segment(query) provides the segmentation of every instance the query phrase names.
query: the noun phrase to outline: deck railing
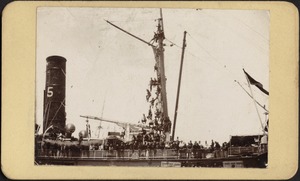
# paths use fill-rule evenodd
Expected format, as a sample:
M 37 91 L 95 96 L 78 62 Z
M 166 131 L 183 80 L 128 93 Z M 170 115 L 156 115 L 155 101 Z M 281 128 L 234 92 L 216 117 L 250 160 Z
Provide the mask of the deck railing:
M 122 150 L 79 150 L 81 149 L 73 150 L 58 150 L 42 149 L 44 150 L 38 149 L 36 151 L 36 156 L 39 157 L 67 158 L 78 158 L 101 159 L 117 159 L 121 158 L 126 159 L 196 159 L 203 158 L 201 159 L 208 158 L 224 158 L 232 156 L 247 156 L 265 152 L 267 151 L 267 147 L 260 147 L 262 148 L 254 147 L 230 147 L 226 150 L 221 149 L 212 151 L 208 150 L 200 149 L 195 150 L 191 149 L 181 149 L 178 150 L 174 149 L 154 149 L 132 150 L 128 149 Z
M 187 159 L 210 158 L 221 158 L 228 157 L 228 152 L 224 150 L 218 150 L 211 152 L 208 150 L 188 150 L 190 149 L 185 150 L 167 149 L 135 150 L 131 150 L 127 149 L 122 151 L 123 150 L 79 150 L 75 151 L 67 150 L 69 151 L 63 150 L 51 150 L 43 149 L 45 150 L 38 149 L 36 155 L 38 157 L 42 157 L 65 158 L 78 158 L 101 159 L 117 159 L 121 158 L 128 159 Z
M 229 155 L 246 155 L 257 154 L 263 152 L 267 151 L 266 150 L 258 147 L 229 147 L 228 149 Z

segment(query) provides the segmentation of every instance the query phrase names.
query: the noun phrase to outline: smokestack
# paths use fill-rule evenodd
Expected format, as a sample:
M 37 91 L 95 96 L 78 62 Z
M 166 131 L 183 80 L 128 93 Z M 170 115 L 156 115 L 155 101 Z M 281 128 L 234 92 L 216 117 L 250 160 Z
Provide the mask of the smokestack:
M 44 103 L 43 126 L 43 132 L 52 125 L 53 127 L 52 132 L 56 132 L 56 133 L 60 132 L 64 133 L 65 124 L 66 120 L 65 105 L 65 98 L 66 76 L 66 58 L 59 56 L 50 56 L 45 60 L 47 61 L 46 72 L 46 83 L 44 93 Z

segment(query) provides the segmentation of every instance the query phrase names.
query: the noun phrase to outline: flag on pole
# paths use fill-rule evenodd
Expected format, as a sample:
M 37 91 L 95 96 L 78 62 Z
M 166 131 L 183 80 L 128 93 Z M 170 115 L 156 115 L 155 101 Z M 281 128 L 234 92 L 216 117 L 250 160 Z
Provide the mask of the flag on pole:
M 253 78 L 243 69 L 243 70 L 246 75 L 247 79 L 248 79 L 250 84 L 254 85 L 264 93 L 267 95 L 269 95 L 269 92 L 263 88 L 263 85 L 259 82 L 257 81 Z

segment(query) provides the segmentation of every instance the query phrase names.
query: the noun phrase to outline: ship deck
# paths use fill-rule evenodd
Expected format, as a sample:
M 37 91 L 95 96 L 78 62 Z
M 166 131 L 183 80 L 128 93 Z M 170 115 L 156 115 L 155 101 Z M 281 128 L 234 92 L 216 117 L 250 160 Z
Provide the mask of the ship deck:
M 189 151 L 184 151 L 169 149 L 159 150 L 150 150 L 126 150 L 122 151 L 112 150 L 86 150 L 74 153 L 70 152 L 55 152 L 44 150 L 45 151 L 39 150 L 36 156 L 36 163 L 44 165 L 77 165 L 100 166 L 129 166 L 162 167 L 264 167 L 265 161 L 267 156 L 266 152 L 262 154 L 258 153 L 234 155 L 229 155 L 227 151 L 220 150 L 212 152 L 199 151 L 195 152 Z

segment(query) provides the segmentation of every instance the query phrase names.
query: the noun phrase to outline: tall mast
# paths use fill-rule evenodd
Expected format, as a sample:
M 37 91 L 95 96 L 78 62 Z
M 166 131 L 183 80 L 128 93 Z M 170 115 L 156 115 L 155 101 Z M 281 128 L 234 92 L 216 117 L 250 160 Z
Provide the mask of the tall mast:
M 184 31 L 184 36 L 183 41 L 182 52 L 181 59 L 180 70 L 178 82 L 177 94 L 176 103 L 174 117 L 174 119 L 172 133 L 172 139 L 174 142 L 175 132 L 176 122 L 177 118 L 177 114 L 179 99 L 180 90 L 181 82 L 182 71 L 183 63 L 184 55 L 186 44 L 186 33 L 188 32 Z
M 162 90 L 162 95 L 163 106 L 164 116 L 167 117 L 168 117 L 167 97 L 166 94 L 166 78 L 165 74 L 164 59 L 164 50 L 163 46 L 164 34 L 162 26 L 163 22 L 162 17 L 160 20 L 159 18 L 158 29 L 158 34 L 160 35 L 158 41 L 158 45 L 159 61 L 160 67 L 159 65 L 160 70 L 160 74 Z
M 165 66 L 164 65 L 164 52 L 163 41 L 165 38 L 164 32 L 162 11 L 160 8 L 160 18 L 158 21 L 157 31 L 158 39 L 158 45 L 157 52 L 159 59 L 159 65 L 158 70 L 159 68 L 158 77 L 160 80 L 161 90 L 161 94 L 163 113 L 162 118 L 163 122 L 162 123 L 164 127 L 164 132 L 163 130 L 165 137 L 165 141 L 170 141 L 171 124 L 168 113 L 167 99 L 166 86 Z
M 164 44 L 163 42 L 165 38 L 163 24 L 162 10 L 160 8 L 160 17 L 158 20 L 157 32 L 155 34 L 153 39 L 149 42 L 146 41 L 128 32 L 121 28 L 106 20 L 105 21 L 116 28 L 146 44 L 152 47 L 155 56 L 155 60 L 157 64 L 157 78 L 153 83 L 151 78 L 151 87 L 155 84 L 160 91 L 160 93 L 156 92 L 161 96 L 158 96 L 155 100 L 153 97 L 153 101 L 157 100 L 157 103 L 161 106 L 157 107 L 157 108 L 159 112 L 156 112 L 160 115 L 158 119 L 160 120 L 161 124 L 158 131 L 164 134 L 165 140 L 166 142 L 170 141 L 171 123 L 170 119 L 169 119 L 167 102 L 166 83 L 165 69 L 164 62 Z M 148 118 L 153 124 L 151 105 L 150 108 Z M 149 43 L 153 41 L 153 43 Z M 151 94 L 149 94 L 150 98 Z

